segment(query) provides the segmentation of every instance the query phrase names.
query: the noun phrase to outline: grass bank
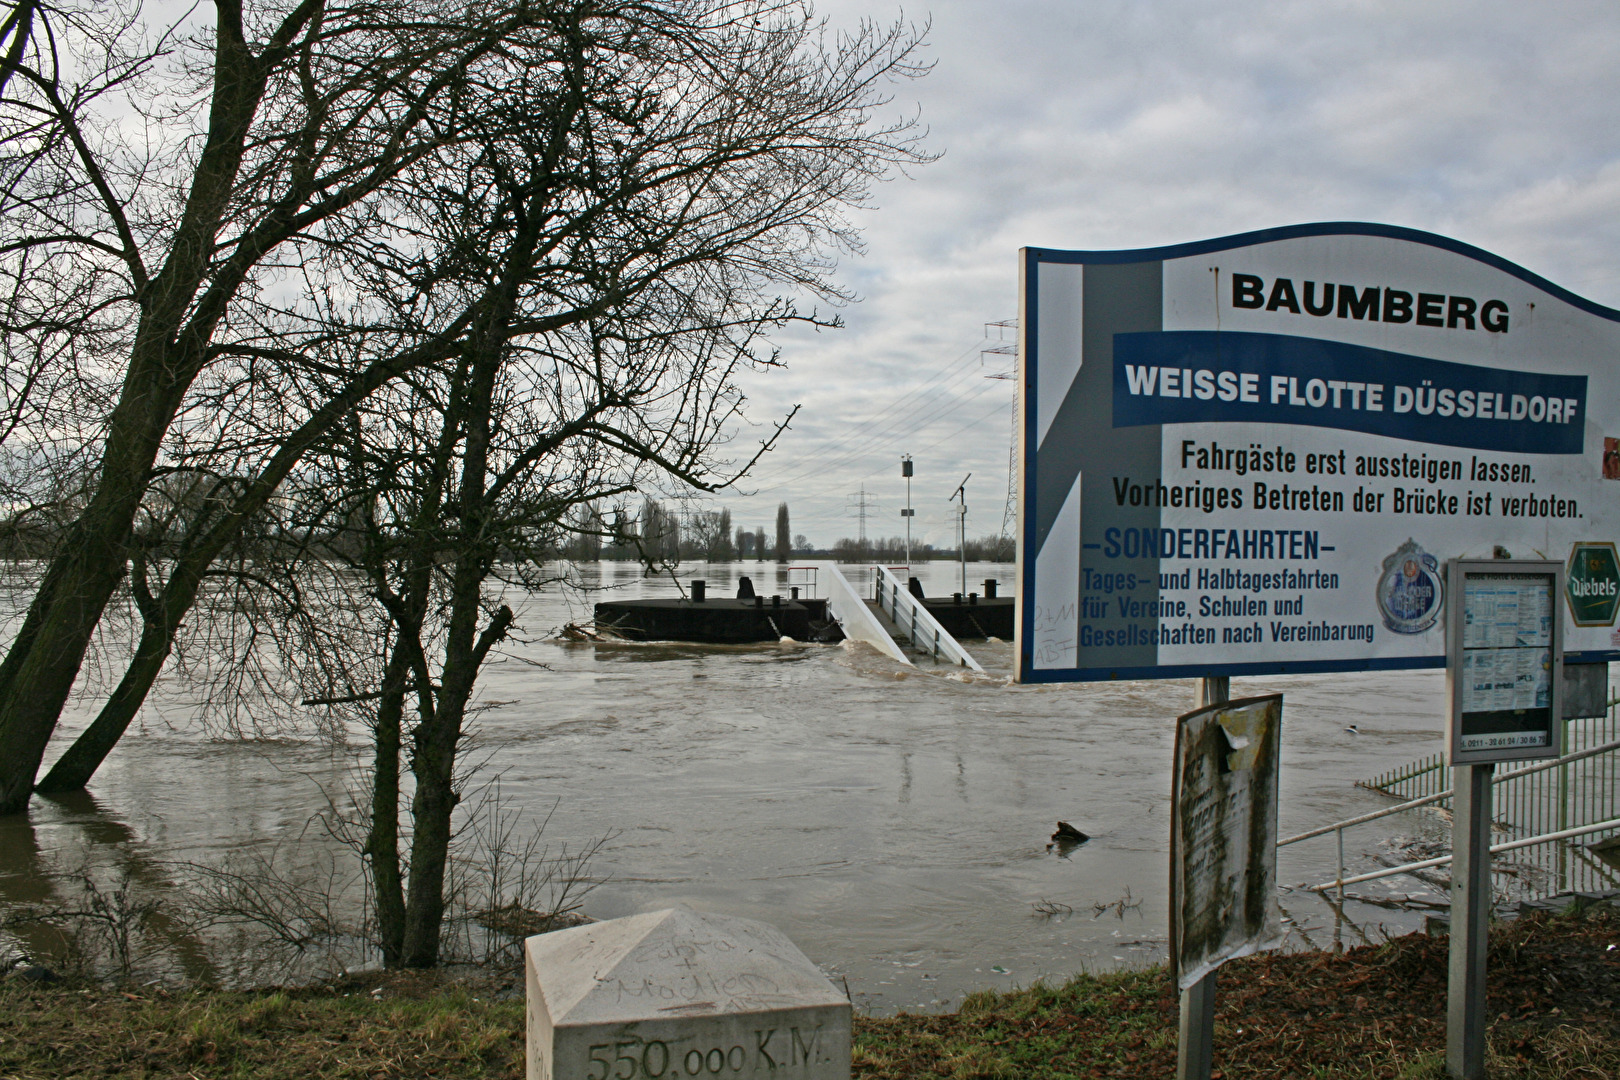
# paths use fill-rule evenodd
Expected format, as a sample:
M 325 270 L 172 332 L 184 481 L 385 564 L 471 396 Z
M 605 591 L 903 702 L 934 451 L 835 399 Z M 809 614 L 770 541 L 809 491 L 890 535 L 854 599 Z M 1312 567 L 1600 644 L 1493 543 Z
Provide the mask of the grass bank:
M 1261 1080 L 1334 1077 L 1349 1080 L 1414 1080 L 1444 1077 L 1447 939 L 1413 935 L 1339 954 L 1267 954 L 1224 965 L 1218 976 L 1215 1065 L 1217 1076 Z M 969 996 L 955 1015 L 864 1020 L 857 1025 L 855 1073 L 870 1080 L 961 1078 L 1160 1078 L 1174 1075 L 1177 1046 L 1178 998 L 1163 968 L 1080 978 L 1065 985 Z M 1620 1079 L 1620 910 L 1605 906 L 1553 917 L 1540 915 L 1503 924 L 1493 931 L 1489 952 L 1488 1035 L 1492 1078 Z
M 431 975 L 376 975 L 303 990 L 167 993 L 7 981 L 0 989 L 0 1078 L 287 1078 L 522 1077 L 522 1000 L 493 1000 L 512 985 L 501 977 L 454 981 Z M 1443 1075 L 1445 940 L 1416 935 L 1346 953 L 1254 957 L 1226 966 L 1220 975 L 1216 1067 L 1226 1078 L 1437 1078 Z M 868 1080 L 1112 1077 L 1151 1080 L 1174 1074 L 1176 998 L 1162 969 L 1082 977 L 1062 986 L 972 995 L 955 1015 L 857 1019 L 854 1074 Z M 1604 907 L 1568 915 L 1522 919 L 1496 929 L 1490 951 L 1491 1075 L 1496 1078 L 1616 1078 L 1620 1069 L 1620 910 Z

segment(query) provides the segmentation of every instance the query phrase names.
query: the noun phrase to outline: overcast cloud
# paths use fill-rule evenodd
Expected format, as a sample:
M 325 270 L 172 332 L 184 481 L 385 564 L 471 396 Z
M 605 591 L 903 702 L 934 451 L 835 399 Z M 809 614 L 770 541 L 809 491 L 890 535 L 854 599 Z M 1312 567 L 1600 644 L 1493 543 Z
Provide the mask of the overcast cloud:
M 787 368 L 748 381 L 752 418 L 762 422 L 803 405 L 788 436 L 745 486 L 757 494 L 725 496 L 739 526 L 771 525 L 778 500 L 789 501 L 794 529 L 822 545 L 857 531 L 848 496 L 862 485 L 878 499 L 868 535 L 901 534 L 899 455 L 916 456 L 917 539 L 951 546 L 955 523 L 946 498 L 968 471 L 969 536 L 999 532 L 1006 493 L 1013 383 L 983 377 L 1012 367 L 1011 356 L 983 356 L 985 324 L 1017 314 L 1017 250 L 1022 246 L 1093 249 L 1158 245 L 1314 220 L 1371 220 L 1430 230 L 1482 246 L 1599 302 L 1620 307 L 1620 7 L 1611 3 L 1388 3 L 1028 2 L 991 4 L 946 0 L 903 15 L 930 23 L 931 76 L 896 88 L 895 110 L 918 110 L 941 160 L 877 190 L 874 208 L 860 215 L 869 249 L 844 265 L 842 280 L 864 298 L 844 312 L 845 330 L 780 337 Z M 836 26 L 902 12 L 844 1 L 820 7 Z

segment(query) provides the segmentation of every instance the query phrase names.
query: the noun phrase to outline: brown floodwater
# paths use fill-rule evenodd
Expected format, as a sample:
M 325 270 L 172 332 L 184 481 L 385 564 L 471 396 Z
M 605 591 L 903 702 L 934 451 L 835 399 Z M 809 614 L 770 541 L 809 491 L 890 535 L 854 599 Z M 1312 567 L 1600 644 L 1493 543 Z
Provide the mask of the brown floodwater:
M 643 582 L 634 566 L 605 563 L 579 571 L 585 590 L 556 588 L 526 595 L 516 605 L 524 640 L 486 668 L 469 760 L 483 763 L 476 783 L 499 774 L 507 803 L 543 819 L 553 849 L 609 838 L 590 869 L 601 880 L 586 911 L 603 919 L 679 904 L 767 921 L 781 928 L 871 1011 L 948 1007 L 969 991 L 1157 960 L 1165 956 L 1169 787 L 1174 718 L 1195 703 L 1191 680 L 1028 686 L 1010 683 L 1011 643 L 968 643 L 986 675 L 929 664 L 907 669 L 863 646 L 786 643 L 742 647 L 564 642 L 554 632 L 587 616 L 600 586 L 619 586 L 612 596 L 672 595 L 670 580 Z M 46 870 L 98 855 L 156 881 L 175 860 L 208 861 L 245 848 L 328 852 L 340 849 L 312 820 L 333 798 L 341 804 L 365 755 L 364 742 L 311 735 L 252 740 L 209 736 L 183 686 L 166 683 L 83 797 L 35 801 L 27 819 L 0 820 L 0 900 L 47 897 Z M 1437 671 L 1234 679 L 1232 694 L 1285 693 L 1280 828 L 1284 836 L 1388 804 L 1354 782 L 1440 748 L 1444 676 Z M 1323 946 L 1416 927 L 1420 915 L 1352 902 L 1343 921 L 1327 903 L 1297 888 L 1279 895 L 1297 946 Z M 763 594 L 787 591 L 786 571 L 770 563 L 688 566 L 681 578 L 705 577 L 713 595 L 730 595 L 745 572 Z M 1334 877 L 1332 836 L 1281 850 L 1279 879 L 1290 887 Z M 1413 813 L 1350 834 L 1346 856 L 1354 868 L 1369 868 L 1390 836 L 1438 828 L 1432 819 Z M 930 596 L 955 590 L 958 566 L 940 562 L 919 568 Z M 1061 818 L 1094 837 L 1074 850 L 1049 850 L 1047 838 Z M 1011 592 L 1011 565 L 969 565 L 969 587 L 994 576 Z M 93 701 L 70 713 L 51 750 L 54 755 L 88 718 Z M 1362 885 L 1367 894 L 1406 893 L 1415 882 Z

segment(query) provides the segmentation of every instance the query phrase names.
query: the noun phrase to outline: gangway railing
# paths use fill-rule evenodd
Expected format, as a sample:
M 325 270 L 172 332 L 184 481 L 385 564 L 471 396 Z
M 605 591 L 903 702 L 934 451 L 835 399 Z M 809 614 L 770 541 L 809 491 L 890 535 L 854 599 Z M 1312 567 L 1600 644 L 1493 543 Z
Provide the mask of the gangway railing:
M 982 673 L 984 669 L 949 633 L 887 566 L 877 566 L 875 580 L 876 602 L 898 630 L 907 636 L 913 647 L 928 653 L 936 660 L 943 659 Z
M 827 601 L 829 613 L 837 620 L 846 638 L 864 641 L 898 662 L 910 666 L 912 662 L 889 633 L 882 626 L 857 589 L 851 584 L 834 563 L 822 563 L 819 568 L 826 570 Z
M 1278 841 L 1279 848 L 1331 833 L 1335 833 L 1337 844 L 1337 872 L 1334 880 L 1311 888 L 1316 892 L 1335 887 L 1342 902 L 1344 885 L 1410 872 L 1444 864 L 1450 861 L 1450 856 L 1405 865 L 1349 878 L 1345 878 L 1344 833 L 1346 829 L 1396 814 L 1445 801 L 1452 797 L 1453 789 L 1449 787 L 1435 793 L 1304 832 Z M 1575 762 L 1620 750 L 1620 740 L 1613 740 L 1580 751 L 1496 775 L 1492 780 L 1493 787 L 1548 770 L 1563 767 Z M 1493 846 L 1491 852 L 1509 851 L 1562 840 L 1620 826 L 1620 820 L 1610 820 L 1570 830 L 1561 830 Z
M 792 565 L 785 568 L 787 575 L 787 584 L 791 587 L 795 586 L 808 589 L 808 596 L 812 598 L 817 597 L 817 580 L 820 567 L 816 565 Z M 805 577 L 799 580 L 795 580 L 795 572 L 805 573 Z

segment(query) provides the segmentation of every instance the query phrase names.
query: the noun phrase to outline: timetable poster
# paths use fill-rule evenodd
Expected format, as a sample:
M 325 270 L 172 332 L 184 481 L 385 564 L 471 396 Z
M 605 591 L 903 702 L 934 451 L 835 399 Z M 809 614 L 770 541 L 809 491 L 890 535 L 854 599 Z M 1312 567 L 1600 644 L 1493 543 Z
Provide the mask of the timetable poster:
M 1547 574 L 1467 574 L 1463 590 L 1463 624 L 1461 733 L 1460 750 L 1479 750 L 1549 746 L 1551 739 L 1554 595 L 1556 576 Z

